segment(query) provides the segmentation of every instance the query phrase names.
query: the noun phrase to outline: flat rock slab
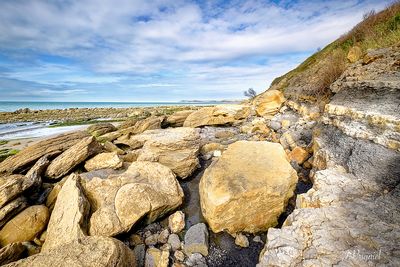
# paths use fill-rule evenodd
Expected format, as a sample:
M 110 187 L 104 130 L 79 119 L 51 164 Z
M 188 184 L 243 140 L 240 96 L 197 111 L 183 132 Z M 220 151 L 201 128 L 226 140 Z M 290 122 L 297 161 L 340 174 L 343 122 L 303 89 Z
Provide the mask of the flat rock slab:
M 24 169 L 34 162 L 40 158 L 45 155 L 51 154 L 52 155 L 61 153 L 77 143 L 83 138 L 87 137 L 89 135 L 84 132 L 75 132 L 57 136 L 37 143 L 24 149 L 14 156 L 8 158 L 0 163 L 0 173 L 4 172 L 13 173 L 17 172 Z

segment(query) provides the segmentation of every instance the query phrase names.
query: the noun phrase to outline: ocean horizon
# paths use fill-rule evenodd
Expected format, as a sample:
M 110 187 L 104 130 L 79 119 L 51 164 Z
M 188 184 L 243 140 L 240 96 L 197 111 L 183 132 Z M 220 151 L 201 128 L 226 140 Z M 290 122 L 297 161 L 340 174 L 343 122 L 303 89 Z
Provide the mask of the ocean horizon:
M 169 106 L 185 106 L 189 105 L 200 106 L 212 105 L 220 103 L 226 103 L 229 101 L 190 101 L 168 102 L 156 102 L 158 101 L 150 102 L 87 102 L 57 102 L 45 101 L 41 102 L 37 101 L 0 101 L 0 112 L 11 112 L 15 111 L 19 109 L 28 108 L 31 110 L 44 110 L 57 109 L 80 108 L 119 108 L 142 107 Z

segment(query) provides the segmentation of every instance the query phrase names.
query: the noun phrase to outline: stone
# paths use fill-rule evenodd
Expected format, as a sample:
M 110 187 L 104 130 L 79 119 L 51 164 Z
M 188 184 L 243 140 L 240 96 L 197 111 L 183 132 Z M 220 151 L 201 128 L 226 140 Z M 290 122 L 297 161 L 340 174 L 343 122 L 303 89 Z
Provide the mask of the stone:
M 244 234 L 240 233 L 236 235 L 235 242 L 236 245 L 241 247 L 245 248 L 249 246 L 249 241 L 248 239 Z
M 26 208 L 28 204 L 26 198 L 22 196 L 21 196 L 9 202 L 0 209 L 0 228 L 6 223 L 13 217 L 25 208 Z
M 84 180 L 84 186 L 85 192 L 91 204 L 91 214 L 89 222 L 89 231 L 90 235 L 114 236 L 118 234 L 128 232 L 136 222 L 142 219 L 146 223 L 150 223 L 181 205 L 183 200 L 183 192 L 172 171 L 167 167 L 155 162 L 142 162 L 133 162 L 124 173 L 116 175 L 110 175 L 107 179 L 103 179 L 95 177 L 89 180 Z
M 19 175 L 13 175 L 0 177 L 0 207 L 4 207 L 8 202 L 16 198 L 22 194 L 25 191 L 33 185 L 30 181 L 26 180 L 24 175 L 21 175 L 17 174 Z
M 272 90 L 270 89 L 256 97 L 253 102 L 254 106 L 255 106 L 257 115 L 262 116 L 272 116 L 276 114 L 279 110 L 284 102 L 285 102 L 285 98 L 281 91 L 276 90 Z
M 131 236 L 130 234 L 129 240 L 130 246 L 136 246 L 142 244 L 143 244 L 143 242 L 142 237 L 138 234 L 132 234 Z
M 87 137 L 89 134 L 82 132 L 71 133 L 65 134 L 36 143 L 35 144 L 24 149 L 14 156 L 8 158 L 0 163 L 0 173 L 4 172 L 13 173 L 21 171 L 25 169 L 34 162 L 39 159 L 45 155 L 56 155 L 61 153 L 77 143 L 83 138 Z
M 169 230 L 167 229 L 163 229 L 165 230 L 161 231 L 158 237 L 158 240 L 157 240 L 159 244 L 163 244 L 167 243 L 169 235 Z
M 352 47 L 351 47 L 347 55 L 347 59 L 348 59 L 350 63 L 354 63 L 360 59 L 362 59 L 361 58 L 363 54 L 362 49 L 358 46 L 354 46 Z
M 140 149 L 135 149 L 137 150 L 130 151 L 125 154 L 127 155 L 123 155 L 122 158 L 124 162 L 133 162 L 137 161 L 137 160 L 140 155 L 140 153 L 143 151 Z
M 218 105 L 213 107 L 205 107 L 193 112 L 188 116 L 183 125 L 185 127 L 198 127 L 210 125 L 222 125 L 231 124 L 242 119 L 246 118 L 250 113 L 250 107 L 243 105 Z
M 134 126 L 138 121 L 138 119 L 136 118 L 131 118 L 133 117 L 129 118 L 122 122 L 118 127 L 119 130 L 124 129 Z
M 304 148 L 296 146 L 289 154 L 289 158 L 294 161 L 299 165 L 305 162 L 310 156 L 309 154 Z
M 145 267 L 168 267 L 169 261 L 169 251 L 163 251 L 156 248 L 150 248 L 146 250 Z
M 125 151 L 124 151 L 111 142 L 110 141 L 106 141 L 103 146 L 104 146 L 104 149 L 109 152 L 115 152 L 119 155 L 124 155 L 125 153 Z
M 42 252 L 46 252 L 54 248 L 79 239 L 85 236 L 85 229 L 84 227 L 87 214 L 90 207 L 81 187 L 79 174 L 71 174 L 65 182 L 58 194 L 56 202 L 48 224 L 46 238 L 42 248 Z
M 171 245 L 171 249 L 174 251 L 181 249 L 181 242 L 179 236 L 176 234 L 173 234 L 169 235 L 167 243 Z
M 79 164 L 84 161 L 91 156 L 101 151 L 102 149 L 101 145 L 97 142 L 93 136 L 82 139 L 80 142 L 79 142 L 64 152 L 59 156 L 52 161 L 48 167 L 45 174 L 48 177 L 54 179 L 60 178 L 67 174 Z
M 86 131 L 90 134 L 94 136 L 94 137 L 98 137 L 107 133 L 112 132 L 117 130 L 117 128 L 113 125 L 110 123 L 98 123 L 88 127 Z
M 182 231 L 185 227 L 185 214 L 181 211 L 177 211 L 168 217 L 168 226 L 172 233 L 178 233 Z
M 219 139 L 227 139 L 231 138 L 235 136 L 235 133 L 231 131 L 219 131 L 215 133 L 215 137 Z
M 173 128 L 158 130 L 148 130 L 141 134 L 132 136 L 128 139 L 118 139 L 119 143 L 125 144 L 130 146 L 134 149 L 141 148 L 141 152 L 136 161 L 149 161 L 158 162 L 168 167 L 179 177 L 183 179 L 191 175 L 199 166 L 198 153 L 199 155 L 200 140 L 199 131 L 196 129 L 179 127 L 181 128 Z
M 174 127 L 182 127 L 187 117 L 195 111 L 191 110 L 181 110 L 183 111 L 178 111 L 171 115 L 167 117 L 166 122 L 169 126 Z
M 149 117 L 145 119 L 141 120 L 140 120 L 133 126 L 119 130 L 119 132 L 123 135 L 128 135 L 128 136 L 142 133 L 147 130 L 149 130 L 160 129 L 163 121 L 164 121 L 165 117 L 164 116 L 160 116 L 158 117 Z
M 101 153 L 86 161 L 84 166 L 87 171 L 90 171 L 102 169 L 118 169 L 122 167 L 123 163 L 123 162 L 118 155 L 117 152 L 110 152 L 108 153 Z
M 136 245 L 133 250 L 137 262 L 137 266 L 144 266 L 145 263 L 146 249 L 144 244 L 139 244 L 141 245 Z
M 254 233 L 264 231 L 278 223 L 277 219 L 285 209 L 289 199 L 293 196 L 297 180 L 297 174 L 290 164 L 284 150 L 280 144 L 261 141 L 239 141 L 230 145 L 216 162 L 206 169 L 201 179 L 199 186 L 201 207 L 203 215 L 212 231 L 217 233 L 225 230 L 232 234 L 243 232 Z
M 166 244 L 164 244 L 161 246 L 160 247 L 161 251 L 162 250 L 170 251 L 171 249 L 171 244 L 170 246 L 167 242 Z
M 200 152 L 203 155 L 207 155 L 208 153 L 212 153 L 217 150 L 222 151 L 225 149 L 225 146 L 219 143 L 209 143 L 202 146 Z
M 207 226 L 203 223 L 198 223 L 198 224 L 191 226 L 188 230 L 185 235 L 184 242 L 185 242 L 184 246 L 184 250 L 187 255 L 189 255 L 195 253 L 199 253 L 203 255 L 203 256 L 207 256 L 208 254 L 208 231 Z
M 20 242 L 16 243 L 12 243 L 7 245 L 0 249 L 0 265 L 2 266 L 11 262 L 17 261 L 18 260 L 23 257 L 23 253 L 26 251 L 26 247 Z
M 145 238 L 145 244 L 148 246 L 153 246 L 157 244 L 158 242 L 159 235 L 157 232 L 156 234 L 152 234 L 149 236 Z
M 81 267 L 93 266 L 104 267 L 113 266 L 118 267 L 137 266 L 137 264 L 134 253 L 120 241 L 112 238 L 104 237 L 82 237 L 77 241 L 71 242 L 54 248 L 49 251 L 43 251 L 40 253 L 18 261 L 5 265 L 8 267 L 53 266 L 68 267 L 74 266 Z
M 20 213 L 9 221 L 4 226 L 0 231 L 0 245 L 4 246 L 9 244 L 18 242 L 31 241 L 43 231 L 47 224 L 49 219 L 49 212 L 46 206 L 42 205 L 35 205 L 27 208 Z
M 175 260 L 176 260 L 180 262 L 184 262 L 185 258 L 185 254 L 182 251 L 178 250 L 174 252 L 174 256 Z
M 45 205 L 48 207 L 50 212 L 52 211 L 56 202 L 58 194 L 68 177 L 64 177 L 63 179 L 56 183 L 48 195 L 46 199 Z
M 194 253 L 190 255 L 189 254 L 187 261 L 186 259 L 186 264 L 191 267 L 206 267 L 208 266 L 205 259 L 202 254 L 198 253 Z

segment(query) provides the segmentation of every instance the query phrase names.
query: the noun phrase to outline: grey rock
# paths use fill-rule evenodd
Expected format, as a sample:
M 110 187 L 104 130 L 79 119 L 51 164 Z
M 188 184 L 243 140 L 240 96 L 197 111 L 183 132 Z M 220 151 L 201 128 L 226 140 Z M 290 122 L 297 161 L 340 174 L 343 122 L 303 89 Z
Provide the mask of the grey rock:
M 139 266 L 144 266 L 145 261 L 145 257 L 146 253 L 145 246 L 144 244 L 139 244 L 141 245 L 136 245 L 133 250 L 134 253 L 136 258 L 137 264 Z
M 194 253 L 190 255 L 189 256 L 187 260 L 186 259 L 186 264 L 191 267 L 206 267 L 208 266 L 205 259 L 202 254 L 198 253 Z
M 171 234 L 170 236 L 169 234 L 168 240 L 168 244 L 172 245 L 171 246 L 171 248 L 174 252 L 175 251 L 181 248 L 181 242 L 179 236 L 176 234 Z
M 199 223 L 189 228 L 185 235 L 184 241 L 185 243 L 184 248 L 185 254 L 189 255 L 193 253 L 199 253 L 205 256 L 209 255 L 208 254 L 208 244 L 209 246 L 208 237 L 208 230 L 205 224 L 203 223 Z

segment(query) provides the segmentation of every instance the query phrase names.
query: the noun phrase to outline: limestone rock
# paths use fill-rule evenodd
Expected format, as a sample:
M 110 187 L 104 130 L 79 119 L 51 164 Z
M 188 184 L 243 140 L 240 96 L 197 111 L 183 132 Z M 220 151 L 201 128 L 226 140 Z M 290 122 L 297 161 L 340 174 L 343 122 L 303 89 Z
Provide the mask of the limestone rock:
M 3 246 L 13 243 L 19 242 L 30 241 L 34 239 L 37 235 L 41 233 L 46 226 L 49 218 L 49 212 L 46 206 L 42 205 L 37 205 L 28 207 L 4 225 L 4 226 L 0 231 L 0 244 Z
M 108 169 L 106 168 L 116 169 L 121 168 L 123 164 L 123 162 L 119 157 L 117 153 L 118 152 L 111 152 L 109 153 L 101 153 L 86 161 L 85 166 L 84 166 L 87 171 L 91 171 L 101 169 Z
M 182 231 L 185 227 L 185 214 L 181 211 L 177 211 L 168 217 L 168 226 L 172 233 L 178 233 Z
M 96 141 L 94 137 L 87 137 L 82 140 L 64 152 L 59 156 L 51 162 L 46 171 L 45 175 L 50 178 L 59 178 L 67 174 L 74 168 L 89 157 L 101 151 L 102 149 L 101 145 Z
M 168 267 L 169 261 L 169 252 L 167 251 L 163 251 L 156 248 L 150 248 L 146 251 L 145 266 L 146 267 Z
M 107 133 L 112 132 L 117 130 L 117 128 L 113 125 L 110 123 L 98 123 L 88 127 L 86 131 L 92 135 L 96 137 L 98 137 Z
M 164 121 L 165 117 L 164 116 L 160 116 L 158 117 L 151 117 L 141 120 L 137 121 L 134 126 L 133 126 L 119 130 L 119 132 L 123 134 L 124 135 L 133 135 L 142 133 L 147 130 L 149 130 L 160 129 L 163 121 Z
M 103 267 L 133 267 L 137 266 L 135 256 L 131 250 L 121 242 L 113 238 L 101 237 L 83 237 L 76 241 L 53 248 L 49 251 L 42 252 L 24 259 L 5 265 L 8 267 L 27 267 L 34 266 L 43 267 L 52 266 L 69 267 L 73 266 L 82 267 L 94 266 Z
M 170 236 L 169 234 L 168 240 L 169 241 L 167 241 L 169 245 L 170 245 L 172 250 L 175 251 L 181 248 L 181 242 L 179 236 L 176 234 L 171 234 Z
M 9 202 L 0 209 L 0 228 L 6 223 L 13 217 L 21 211 L 28 205 L 25 197 L 21 196 Z
M 203 255 L 203 256 L 207 256 L 208 254 L 208 247 L 209 243 L 208 238 L 209 238 L 207 226 L 203 223 L 198 223 L 198 224 L 191 226 L 188 230 L 185 235 L 184 242 L 185 240 L 184 249 L 185 253 L 188 255 L 195 253 L 199 253 Z
M 13 243 L 6 246 L 0 249 L 0 265 L 2 266 L 8 263 L 13 262 L 18 260 L 24 255 L 21 255 L 25 252 L 26 248 L 22 243 L 18 242 L 19 243 Z
M 256 109 L 257 115 L 262 116 L 272 116 L 276 114 L 278 112 L 282 105 L 285 101 L 285 98 L 281 91 L 275 90 L 267 90 L 267 91 L 261 94 L 255 98 L 254 103 Z
M 161 231 L 158 237 L 157 241 L 159 244 L 163 244 L 167 243 L 169 235 L 169 230 L 167 229 L 165 229 Z
M 121 155 L 125 154 L 125 151 L 124 151 L 111 142 L 110 141 L 106 141 L 104 144 L 104 149 L 109 152 L 115 152 L 119 155 Z
M 49 208 L 50 211 L 52 211 L 56 202 L 57 198 L 58 195 L 61 189 L 68 177 L 64 177 L 63 179 L 55 184 L 50 192 L 47 197 L 45 205 Z
M 182 127 L 187 117 L 195 111 L 191 110 L 181 110 L 183 111 L 178 111 L 171 115 L 167 117 L 166 122 L 169 125 L 173 127 Z
M 75 174 L 71 174 L 65 182 L 58 194 L 56 202 L 48 224 L 46 238 L 41 251 L 48 251 L 54 248 L 77 240 L 85 235 L 85 228 L 83 227 L 85 223 L 87 213 L 90 207 L 89 204 L 82 191 L 80 183 L 80 177 Z
M 240 233 L 238 235 L 237 233 L 235 240 L 235 244 L 241 247 L 248 247 L 249 245 L 249 241 L 248 239 L 244 234 Z
M 294 161 L 298 164 L 301 164 L 308 159 L 310 155 L 309 154 L 304 148 L 299 147 L 295 147 L 289 154 L 289 158 Z
M 149 223 L 179 206 L 182 202 L 183 198 L 183 192 L 172 171 L 168 168 L 158 163 L 152 162 L 134 162 L 130 166 L 123 174 L 109 176 L 108 179 L 94 178 L 84 183 L 86 194 L 92 205 L 92 214 L 90 218 L 90 227 L 89 231 L 90 235 L 96 235 L 113 236 L 117 234 L 129 231 L 134 224 L 139 220 L 143 218 Z
M 347 55 L 347 59 L 351 62 L 349 63 L 353 63 L 357 61 L 361 58 L 363 53 L 362 52 L 361 48 L 358 46 L 353 46 L 349 51 Z
M 31 164 L 40 158 L 45 155 L 54 155 L 59 154 L 77 143 L 83 138 L 88 136 L 88 134 L 83 132 L 74 132 L 76 133 L 71 133 L 60 135 L 56 137 L 41 141 L 33 145 L 28 147 L 20 152 L 14 156 L 8 158 L 0 163 L 0 173 L 5 172 L 14 173 L 23 170 Z
M 200 138 L 198 130 L 191 128 L 168 128 L 170 129 L 156 130 L 150 130 L 138 135 L 131 136 L 129 139 L 118 138 L 119 142 L 130 146 L 134 149 L 142 147 L 139 157 L 138 155 L 137 161 L 149 161 L 158 162 L 168 167 L 180 178 L 185 178 L 189 176 L 198 168 L 199 164 L 198 156 L 200 143 Z
M 209 125 L 220 125 L 231 124 L 237 121 L 245 118 L 250 115 L 250 110 L 249 106 L 239 105 L 218 105 L 213 107 L 205 107 L 198 110 L 190 114 L 185 121 L 183 125 L 185 127 L 197 127 Z
M 297 181 L 297 174 L 291 166 L 281 145 L 274 143 L 250 141 L 239 141 L 228 146 L 228 148 L 216 162 L 216 163 L 207 168 L 199 184 L 201 206 L 203 215 L 213 232 L 220 232 L 226 230 L 230 233 L 245 232 L 253 233 L 266 230 L 276 225 L 278 218 L 285 208 L 289 199 L 293 194 Z

